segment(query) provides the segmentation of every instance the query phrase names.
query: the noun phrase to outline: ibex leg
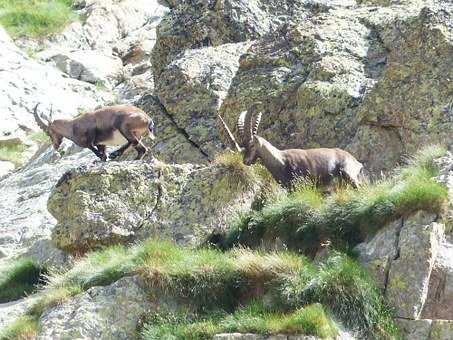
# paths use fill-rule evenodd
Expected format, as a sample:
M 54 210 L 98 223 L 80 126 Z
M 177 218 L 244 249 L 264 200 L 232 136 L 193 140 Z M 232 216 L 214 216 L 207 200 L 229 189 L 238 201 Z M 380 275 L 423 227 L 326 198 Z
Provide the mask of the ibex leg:
M 113 152 L 109 154 L 109 157 L 112 161 L 113 160 L 120 156 L 130 147 L 132 143 L 130 142 L 128 142 Z
M 138 160 L 142 159 L 144 155 L 148 150 L 134 133 L 121 128 L 119 130 L 124 137 L 128 140 L 128 143 L 123 146 L 119 149 L 112 153 L 111 156 L 113 155 L 115 158 L 123 154 L 131 144 L 137 151 L 137 157 L 134 159 Z
M 87 147 L 98 157 L 103 161 L 106 161 L 107 158 L 105 154 L 105 149 L 102 153 L 95 145 L 91 145 Z

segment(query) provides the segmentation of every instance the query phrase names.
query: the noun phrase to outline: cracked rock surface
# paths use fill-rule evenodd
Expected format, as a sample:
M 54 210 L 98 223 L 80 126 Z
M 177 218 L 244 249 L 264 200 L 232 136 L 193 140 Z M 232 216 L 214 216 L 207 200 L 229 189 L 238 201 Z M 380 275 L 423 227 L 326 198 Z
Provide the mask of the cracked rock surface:
M 229 181 L 227 170 L 220 166 L 166 165 L 158 162 L 149 164 L 138 162 L 111 162 L 104 165 L 89 166 L 71 170 L 65 173 L 56 185 L 49 198 L 48 209 L 58 222 L 52 232 L 52 240 L 58 248 L 72 252 L 82 252 L 98 246 L 136 241 L 150 236 L 172 240 L 182 245 L 198 245 L 205 241 L 212 232 L 222 230 L 225 226 L 230 212 L 247 209 L 251 203 L 253 191 L 236 191 Z

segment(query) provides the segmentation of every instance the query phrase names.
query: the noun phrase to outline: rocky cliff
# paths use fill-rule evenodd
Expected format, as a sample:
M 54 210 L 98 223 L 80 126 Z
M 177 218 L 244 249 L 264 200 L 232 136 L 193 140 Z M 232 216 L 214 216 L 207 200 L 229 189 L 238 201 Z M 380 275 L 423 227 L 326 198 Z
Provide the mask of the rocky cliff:
M 77 0 L 71 2 L 74 18 L 57 32 L 40 38 L 15 34 L 0 26 L 0 105 L 3 120 L 0 129 L 0 271 L 7 282 L 15 262 L 26 257 L 51 276 L 44 289 L 23 300 L 0 305 L 0 328 L 32 328 L 29 338 L 79 338 L 128 339 L 140 336 L 147 339 L 162 338 L 170 327 L 183 338 L 189 334 L 216 339 L 306 338 L 397 337 L 392 320 L 406 339 L 449 339 L 453 337 L 453 160 L 450 152 L 435 156 L 435 164 L 410 170 L 422 175 L 412 182 L 400 174 L 389 187 L 373 186 L 362 196 L 377 197 L 375 205 L 359 205 L 346 193 L 318 206 L 312 192 L 300 191 L 307 201 L 281 191 L 261 167 L 244 167 L 236 154 L 224 154 L 228 144 L 217 118 L 219 112 L 234 132 L 238 114 L 258 103 L 257 109 L 264 113 L 259 133 L 279 148 L 340 147 L 352 152 L 376 179 L 383 172 L 394 177 L 393 170 L 427 144 L 441 144 L 453 150 L 453 4 L 447 0 L 250 0 L 177 0 L 173 1 Z M 126 154 L 121 161 L 99 165 L 91 153 L 66 141 L 57 154 L 35 124 L 31 112 L 38 101 L 43 112 L 53 111 L 56 117 L 74 116 L 103 105 L 126 102 L 141 107 L 155 120 L 157 138 L 144 162 L 131 162 Z M 361 295 L 368 304 L 344 298 L 339 305 L 326 297 L 332 292 L 349 297 L 359 294 L 344 282 L 326 292 L 315 285 L 336 286 L 327 278 L 345 278 L 331 268 L 353 268 L 335 249 L 317 247 L 328 240 L 319 235 L 312 239 L 289 232 L 286 242 L 278 230 L 264 231 L 256 226 L 310 225 L 301 219 L 327 216 L 326 211 L 339 217 L 329 226 L 340 239 L 344 235 L 332 225 L 365 226 L 373 225 L 373 232 L 344 238 L 377 287 Z M 224 246 L 239 224 L 253 242 L 229 241 L 266 250 L 247 253 L 203 251 L 207 243 Z M 290 243 L 310 241 L 315 250 L 303 265 L 288 252 L 304 251 Z M 225 313 L 207 317 L 204 313 L 211 300 Z M 154 239 L 170 240 L 183 249 L 156 246 Z M 292 325 L 293 320 L 304 320 L 305 328 L 273 327 L 269 324 Z M 260 220 L 280 212 L 295 219 Z M 259 318 L 261 328 L 235 322 Z M 301 288 L 304 281 L 325 295 L 318 295 Z M 358 268 L 353 282 L 360 288 L 365 285 Z M 265 307 L 247 307 L 250 300 L 264 301 Z M 371 221 L 351 217 L 357 211 Z M 382 304 L 393 310 L 389 319 Z M 403 188 L 417 187 L 400 195 Z M 286 319 L 273 314 L 284 311 Z M 315 312 L 319 323 L 309 319 Z M 405 198 L 414 208 L 407 210 Z

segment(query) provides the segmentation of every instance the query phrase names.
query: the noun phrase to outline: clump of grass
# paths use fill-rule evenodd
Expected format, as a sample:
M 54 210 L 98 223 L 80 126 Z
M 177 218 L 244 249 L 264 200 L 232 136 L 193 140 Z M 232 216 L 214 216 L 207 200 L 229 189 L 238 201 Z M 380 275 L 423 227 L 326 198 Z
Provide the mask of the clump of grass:
M 137 265 L 137 260 L 135 252 L 137 248 L 130 250 L 122 246 L 116 245 L 101 250 L 89 253 L 82 259 L 76 263 L 71 270 L 63 273 L 54 272 L 49 278 L 48 287 L 58 288 L 72 286 L 78 286 L 85 290 L 93 286 L 106 285 L 110 284 L 123 277 L 131 273 Z
M 432 158 L 441 155 L 442 148 L 430 147 L 416 155 L 409 165 L 398 170 L 393 177 L 383 179 L 372 184 L 367 184 L 356 190 L 346 187 L 341 188 L 334 194 L 328 197 L 322 197 L 315 185 L 308 183 L 299 184 L 294 191 L 282 197 L 276 202 L 267 205 L 259 211 L 252 211 L 247 215 L 242 215 L 225 238 L 225 249 L 238 244 L 254 247 L 260 246 L 263 239 L 273 239 L 277 237 L 284 241 L 289 247 L 313 256 L 319 244 L 326 239 L 332 240 L 334 246 L 348 251 L 358 243 L 390 222 L 410 215 L 421 210 L 438 214 L 442 213 L 448 198 L 447 189 L 433 178 L 438 173 Z
M 247 190 L 251 189 L 256 185 L 258 180 L 258 176 L 254 172 L 252 167 L 246 166 L 243 162 L 241 153 L 236 152 L 226 152 L 216 156 L 214 163 L 222 166 L 226 168 L 227 172 L 226 174 L 229 186 L 235 191 L 242 190 Z
M 242 299 L 246 295 L 252 294 L 256 288 L 267 283 L 272 287 L 271 282 L 276 282 L 281 275 L 287 274 L 306 264 L 303 257 L 287 254 L 262 254 L 245 250 L 235 250 L 225 254 L 215 249 L 206 249 L 194 250 L 184 249 L 170 259 L 167 255 L 162 256 L 162 252 L 158 251 L 159 256 L 157 262 L 148 255 L 138 270 L 152 288 L 170 296 L 179 296 L 183 300 L 190 301 L 194 308 L 204 311 L 221 307 L 227 310 L 232 310 Z M 162 246 L 153 242 L 148 243 L 148 247 L 154 248 L 153 253 Z
M 32 316 L 36 318 L 40 317 L 42 313 L 51 308 L 61 304 L 73 296 L 83 292 L 82 287 L 75 285 L 65 287 L 55 288 L 45 290 L 33 303 L 27 311 L 27 315 Z
M 289 303 L 295 306 L 315 303 L 319 303 L 328 307 L 336 317 L 343 321 L 345 325 L 366 334 L 381 338 L 394 338 L 399 336 L 398 331 L 392 316 L 392 311 L 383 300 L 381 292 L 360 265 L 346 256 L 338 253 L 332 253 L 325 262 L 319 265 L 316 275 L 308 278 L 305 272 L 301 272 L 299 276 L 287 281 L 283 289 L 285 295 Z
M 143 335 L 144 340 L 161 339 L 211 339 L 215 334 L 227 332 L 253 333 L 269 335 L 280 334 L 300 334 L 311 335 L 323 338 L 334 338 L 338 333 L 338 329 L 328 314 L 320 304 L 311 305 L 286 313 L 270 310 L 260 302 L 251 302 L 248 306 L 241 307 L 231 314 L 227 314 L 219 312 L 196 318 L 174 313 L 153 315 L 150 322 L 145 328 Z
M 12 162 L 16 167 L 22 166 L 24 158 L 24 154 L 27 148 L 24 144 L 13 144 L 11 145 L 4 145 L 0 146 L 0 160 Z
M 72 9 L 72 0 L 35 0 L 31 1 L 27 0 L 0 0 L 0 22 L 13 37 L 42 37 L 59 31 L 69 23 L 77 18 L 76 14 Z
M 0 330 L 0 340 L 5 340 L 26 339 L 32 339 L 36 338 L 38 331 L 38 320 L 31 316 L 26 315 L 19 318 L 14 322 L 2 330 Z
M 35 132 L 29 135 L 30 140 L 40 144 L 50 143 L 50 139 L 49 136 L 43 131 L 38 131 L 40 132 Z
M 35 263 L 32 259 L 26 258 L 19 260 L 16 262 L 9 265 L 0 272 L 0 302 L 7 302 L 16 300 L 25 296 L 35 291 L 38 284 L 43 283 L 43 275 L 47 272 L 44 268 Z
M 324 198 L 322 193 L 319 187 L 316 183 L 308 179 L 300 178 L 295 183 L 293 189 L 289 194 L 290 197 L 296 200 L 306 203 L 309 207 L 319 209 L 324 205 Z

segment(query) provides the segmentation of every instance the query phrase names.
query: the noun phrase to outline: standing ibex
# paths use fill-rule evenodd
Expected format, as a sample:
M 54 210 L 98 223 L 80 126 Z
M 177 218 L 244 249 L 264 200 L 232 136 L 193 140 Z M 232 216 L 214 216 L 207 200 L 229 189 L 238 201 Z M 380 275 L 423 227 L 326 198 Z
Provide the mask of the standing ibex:
M 149 133 L 151 139 L 154 139 L 154 124 L 151 118 L 144 112 L 138 108 L 133 106 L 111 106 L 102 108 L 92 112 L 85 113 L 78 117 L 71 119 L 60 119 L 52 120 L 52 110 L 49 117 L 43 116 L 47 123 L 44 123 L 37 111 L 39 103 L 34 108 L 33 114 L 37 124 L 52 140 L 53 147 L 57 150 L 61 145 L 63 137 L 69 139 L 79 146 L 89 149 L 104 162 L 107 158 L 105 151 L 107 145 L 122 145 L 119 149 L 109 154 L 109 159 L 114 159 L 120 156 L 132 145 L 137 151 L 137 159 L 142 159 L 148 148 L 141 142 L 141 138 Z
M 286 187 L 290 187 L 297 177 L 310 177 L 320 184 L 325 185 L 329 184 L 334 177 L 340 178 L 350 183 L 356 188 L 361 182 L 361 173 L 363 165 L 358 161 L 349 153 L 338 148 L 296 149 L 279 150 L 262 137 L 256 135 L 261 118 L 261 112 L 255 116 L 251 110 L 242 112 L 238 119 L 237 127 L 242 140 L 242 144 L 243 148 L 240 148 L 233 135 L 226 124 L 220 116 L 219 117 L 227 133 L 229 139 L 235 149 L 243 153 L 244 161 L 245 165 L 250 165 L 254 163 L 259 159 L 272 175 L 276 181 Z

